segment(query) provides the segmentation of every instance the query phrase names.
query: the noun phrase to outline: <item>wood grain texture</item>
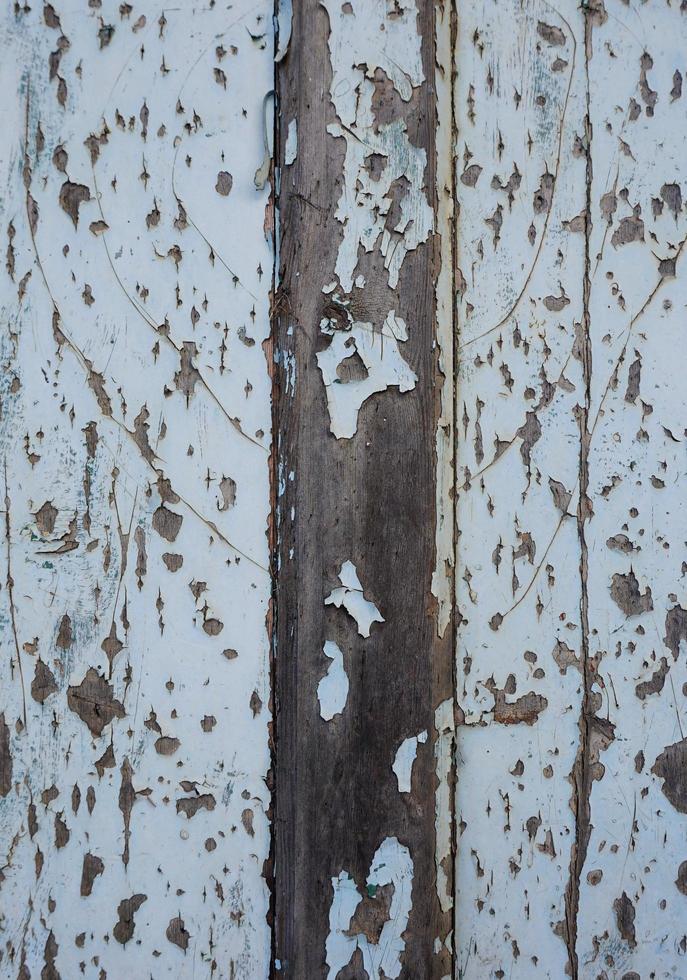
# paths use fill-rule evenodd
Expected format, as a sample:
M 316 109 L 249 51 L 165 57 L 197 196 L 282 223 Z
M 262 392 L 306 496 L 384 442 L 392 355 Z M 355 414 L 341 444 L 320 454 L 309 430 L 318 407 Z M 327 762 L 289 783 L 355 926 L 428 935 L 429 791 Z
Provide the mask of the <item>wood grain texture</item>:
M 11 4 L 0 16 L 3 148 L 0 152 L 0 365 L 0 975 L 9 980 L 140 977 L 324 980 L 679 980 L 687 975 L 687 737 L 686 471 L 684 98 L 687 0 L 477 0 L 271 0 L 153 10 L 146 1 L 86 0 L 79 4 Z
M 295 7 L 291 51 L 279 73 L 282 147 L 293 119 L 298 121 L 298 151 L 295 161 L 282 169 L 279 199 L 280 261 L 277 304 L 281 383 L 278 419 L 280 486 L 276 674 L 276 761 L 275 840 L 277 976 L 359 976 L 366 956 L 376 954 L 375 940 L 350 947 L 330 922 L 337 876 L 352 877 L 354 918 L 337 927 L 358 936 L 389 920 L 389 906 L 369 887 L 372 909 L 361 902 L 376 851 L 388 840 L 408 849 L 412 863 L 412 907 L 388 977 L 440 977 L 450 973 L 450 957 L 442 942 L 451 926 L 440 913 L 435 884 L 435 707 L 450 694 L 450 658 L 436 634 L 436 603 L 431 594 L 435 516 L 434 296 L 436 241 L 432 235 L 406 253 L 393 289 L 383 253 L 383 235 L 373 236 L 369 252 L 354 247 L 355 278 L 364 276 L 362 286 L 345 285 L 347 263 L 341 261 L 347 230 L 337 217 L 337 201 L 369 180 L 370 170 L 394 167 L 393 149 L 379 150 L 389 127 L 401 123 L 410 145 L 427 154 L 418 187 L 397 180 L 389 191 L 387 228 L 395 228 L 402 200 L 415 194 L 434 208 L 434 10 L 430 2 L 398 4 L 396 15 L 387 3 L 333 5 L 307 0 Z M 418 379 L 411 391 L 384 390 L 363 401 L 352 438 L 335 438 L 318 355 L 333 342 L 320 321 L 355 333 L 358 323 L 371 324 L 377 338 L 391 309 L 408 324 L 401 356 Z M 364 639 L 344 609 L 325 604 L 344 561 L 354 562 L 365 594 L 384 617 Z M 329 663 L 322 650 L 326 640 L 339 644 L 350 685 L 344 710 L 328 722 L 321 717 L 317 689 Z M 391 79 L 395 31 L 416 32 L 422 79 L 402 98 Z M 410 793 L 401 793 L 393 766 L 401 742 L 426 731 L 427 742 L 418 742 Z M 360 115 L 351 121 L 333 93 L 345 91 L 347 65 L 354 65 L 352 100 L 359 99 Z M 363 172 L 344 172 L 359 141 L 368 141 Z M 362 36 L 379 60 L 374 64 L 355 49 Z M 343 944 L 351 966 L 337 960 L 336 941 Z M 350 142 L 327 129 L 346 125 Z M 364 119 L 366 99 L 371 99 L 372 115 Z M 344 50 L 340 63 L 329 45 Z

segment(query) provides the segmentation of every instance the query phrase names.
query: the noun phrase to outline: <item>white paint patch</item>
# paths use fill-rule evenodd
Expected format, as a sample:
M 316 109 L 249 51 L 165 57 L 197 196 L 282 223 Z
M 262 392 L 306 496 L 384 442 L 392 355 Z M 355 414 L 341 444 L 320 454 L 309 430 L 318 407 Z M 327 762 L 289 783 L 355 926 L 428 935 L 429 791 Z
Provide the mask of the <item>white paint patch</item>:
M 372 623 L 377 622 L 384 622 L 384 618 L 375 605 L 364 597 L 363 588 L 360 582 L 355 565 L 350 561 L 345 561 L 342 565 L 338 576 L 342 587 L 335 588 L 325 600 L 325 605 L 333 605 L 339 608 L 343 607 L 356 622 L 359 634 L 364 637 L 369 637 Z
M 415 0 L 402 0 L 397 4 L 398 16 L 388 17 L 389 0 L 354 0 L 348 5 L 352 13 L 344 13 L 339 0 L 321 0 L 328 13 L 330 22 L 329 44 L 333 74 L 331 89 L 333 102 L 342 123 L 350 128 L 357 124 L 372 125 L 371 95 L 374 89 L 372 80 L 377 69 L 382 69 L 404 101 L 410 101 L 413 89 L 424 81 L 421 54 L 421 39 L 417 30 L 417 10 Z M 358 97 L 359 92 L 366 97 L 361 101 Z
M 369 397 L 390 387 L 397 387 L 401 393 L 415 388 L 417 377 L 402 356 L 398 344 L 409 339 L 405 321 L 392 310 L 388 314 L 380 332 L 375 331 L 371 323 L 352 321 L 351 329 L 343 331 L 336 328 L 332 320 L 325 318 L 320 323 L 321 332 L 332 336 L 332 341 L 328 348 L 316 355 L 326 389 L 331 431 L 337 438 L 351 438 L 357 431 L 359 409 Z M 360 371 L 366 375 L 358 379 L 345 380 L 345 375 L 340 377 L 341 370 L 349 358 L 356 358 Z
M 331 99 L 340 122 L 329 126 L 328 133 L 346 140 L 343 188 L 336 215 L 344 227 L 344 237 L 338 253 L 335 271 L 345 292 L 352 289 L 360 244 L 369 253 L 380 241 L 391 288 L 395 288 L 405 255 L 426 240 L 433 226 L 433 215 L 424 192 L 425 150 L 411 145 L 402 119 L 377 126 L 372 104 L 375 87 L 373 80 L 376 70 L 381 69 L 404 101 L 410 101 L 413 89 L 423 82 L 421 39 L 417 30 L 417 10 L 414 0 L 403 0 L 396 4 L 397 15 L 389 19 L 387 0 L 355 0 L 344 13 L 340 0 L 322 0 L 330 20 L 329 44 L 332 69 Z M 388 219 L 394 202 L 401 216 L 390 226 Z M 380 173 L 373 163 L 374 156 L 385 160 Z
M 426 155 L 425 150 L 411 145 L 407 137 L 405 123 L 401 119 L 380 127 L 378 133 L 366 128 L 363 142 L 344 127 L 332 123 L 328 128 L 328 133 L 347 140 L 343 188 L 335 216 L 344 227 L 344 235 L 337 258 L 335 271 L 344 290 L 351 291 L 358 260 L 358 250 L 361 245 L 369 253 L 376 247 L 381 236 L 380 250 L 384 257 L 391 288 L 396 288 L 401 267 L 407 253 L 426 240 L 433 226 L 433 216 L 423 189 Z M 380 177 L 371 172 L 372 159 L 376 155 L 386 159 Z M 400 209 L 400 217 L 393 225 L 389 225 L 389 216 L 394 202 Z M 396 182 L 402 182 L 405 193 L 395 186 Z
M 399 792 L 404 793 L 409 793 L 411 789 L 412 768 L 416 758 L 418 743 L 425 743 L 427 740 L 427 732 L 425 729 L 416 736 L 412 736 L 404 739 L 398 748 L 392 768 L 397 778 Z
M 264 97 L 274 85 L 273 3 L 233 0 L 232 6 L 166 7 L 164 13 L 147 5 L 64 3 L 3 6 L 0 19 L 2 89 L 17 96 L 3 101 L 0 214 L 3 242 L 0 301 L 3 314 L 0 446 L 3 539 L 0 548 L 0 629 L 4 641 L 0 670 L 0 845 L 3 977 L 190 977 L 210 975 L 214 959 L 222 977 L 266 978 L 270 971 L 269 887 L 263 872 L 270 850 L 270 550 L 265 531 L 270 520 L 271 374 L 263 343 L 271 337 L 270 298 L 274 253 L 270 178 L 259 193 L 252 182 L 267 133 L 274 130 L 273 101 Z
M 287 132 L 287 136 L 285 148 L 285 165 L 290 166 L 296 160 L 298 147 L 297 120 L 295 118 L 290 121 Z
M 366 883 L 368 896 L 373 898 L 378 887 L 394 885 L 389 911 L 389 917 L 382 927 L 378 943 L 372 943 L 361 932 L 350 936 L 351 920 L 361 900 L 361 895 L 353 878 L 344 870 L 331 880 L 334 892 L 329 919 L 330 931 L 326 941 L 326 961 L 329 968 L 327 979 L 332 980 L 348 965 L 357 948 L 361 951 L 364 969 L 370 978 L 386 977 L 393 980 L 399 976 L 402 966 L 400 958 L 405 946 L 404 934 L 412 904 L 413 863 L 408 849 L 394 837 L 385 839 L 375 854 Z
M 336 643 L 332 641 L 326 641 L 323 648 L 324 655 L 332 661 L 318 685 L 318 697 L 321 717 L 326 721 L 330 721 L 338 714 L 342 713 L 346 704 L 349 688 L 349 682 L 343 662 L 343 653 Z
M 288 50 L 292 33 L 292 19 L 293 17 L 292 0 L 280 0 L 277 4 L 277 27 L 278 49 L 274 58 L 275 63 L 281 62 L 286 55 Z

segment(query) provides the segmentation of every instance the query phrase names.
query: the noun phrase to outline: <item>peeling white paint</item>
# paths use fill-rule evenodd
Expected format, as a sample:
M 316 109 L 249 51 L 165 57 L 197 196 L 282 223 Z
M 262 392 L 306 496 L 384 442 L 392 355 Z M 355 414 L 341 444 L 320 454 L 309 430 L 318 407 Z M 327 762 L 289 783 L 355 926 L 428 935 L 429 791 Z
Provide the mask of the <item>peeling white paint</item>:
M 687 673 L 682 644 L 687 627 L 684 549 L 687 532 L 684 440 L 687 411 L 680 356 L 684 343 L 686 217 L 684 145 L 684 16 L 669 4 L 506 2 L 455 6 L 458 32 L 455 51 L 456 169 L 456 370 L 456 565 L 458 726 L 456 900 L 455 920 L 457 971 L 466 980 L 502 975 L 518 980 L 540 977 L 683 977 L 686 881 L 684 709 Z
M 436 563 L 432 583 L 442 638 L 457 605 L 457 702 L 441 702 L 434 716 L 436 879 L 440 910 L 451 912 L 455 854 L 456 973 L 461 979 L 684 975 L 686 634 L 685 397 L 681 374 L 685 310 L 684 17 L 679 4 L 601 2 L 436 4 L 436 162 L 412 144 L 392 105 L 414 101 L 424 80 L 416 0 L 323 0 L 330 22 L 332 136 L 345 156 L 335 211 L 342 243 L 324 295 L 345 312 L 319 325 L 330 345 L 317 354 L 334 437 L 352 439 L 366 401 L 389 388 L 408 393 L 418 381 L 404 354 L 409 329 L 386 302 L 376 322 L 365 310 L 366 254 L 382 253 L 389 287 L 398 288 L 406 255 L 438 232 L 436 299 Z M 270 308 L 274 251 L 271 200 L 274 65 L 290 49 L 291 3 L 278 4 L 279 50 L 274 52 L 272 4 L 247 2 L 159 12 L 95 0 L 88 5 L 11 3 L 1 17 L 3 103 L 0 214 L 5 260 L 0 279 L 2 394 L 0 476 L 5 537 L 0 553 L 1 709 L 0 732 L 2 967 L 9 977 L 148 976 L 257 978 L 269 975 L 268 860 L 270 673 L 268 650 L 271 407 Z M 326 952 L 332 978 L 360 951 L 369 978 L 400 976 L 414 870 L 407 847 L 388 837 L 374 856 L 367 897 L 392 884 L 388 918 L 375 941 L 351 928 L 366 889 L 343 872 L 335 877 Z M 363 638 L 384 619 L 347 560 L 326 603 L 347 610 Z M 344 712 L 350 690 L 342 650 L 327 640 L 328 668 L 316 687 L 322 719 Z M 392 766 L 400 793 L 408 794 L 424 730 L 398 744 Z M 285 397 L 296 395 L 296 359 L 284 354 Z M 298 122 L 288 124 L 285 165 L 298 159 Z M 436 955 L 452 951 L 451 931 L 433 939 Z M 427 167 L 436 165 L 436 198 L 427 200 Z M 585 737 L 584 779 L 574 779 Z M 278 472 L 280 495 L 296 474 Z M 581 854 L 580 813 L 589 835 Z
M 338 714 L 342 713 L 346 704 L 349 688 L 349 680 L 344 666 L 343 653 L 336 643 L 332 641 L 326 641 L 323 648 L 324 655 L 332 661 L 329 665 L 326 673 L 319 682 L 317 692 L 320 708 L 321 717 L 326 721 L 330 721 Z
M 342 564 L 338 577 L 342 587 L 335 588 L 325 599 L 325 605 L 333 605 L 338 608 L 343 607 L 356 622 L 359 634 L 364 637 L 368 637 L 373 623 L 378 622 L 383 623 L 384 619 L 374 603 L 364 597 L 363 588 L 360 582 L 355 565 L 349 559 Z
M 286 166 L 292 165 L 297 158 L 298 146 L 297 119 L 293 118 L 289 123 L 287 131 L 287 136 L 284 154 L 284 162 Z
M 332 879 L 333 897 L 329 917 L 329 934 L 326 941 L 326 961 L 328 968 L 327 980 L 335 980 L 337 974 L 349 964 L 357 948 L 362 953 L 363 967 L 370 978 L 385 977 L 394 980 L 399 976 L 402 968 L 401 956 L 405 947 L 404 934 L 412 904 L 413 863 L 407 848 L 394 837 L 386 838 L 375 853 L 366 883 L 366 895 L 373 900 L 378 889 L 389 884 L 393 886 L 388 918 L 383 925 L 377 942 L 371 942 L 366 935 L 359 933 L 351 934 L 352 919 L 363 897 L 353 880 L 344 869 Z
M 514 0 L 504 5 L 463 5 L 457 12 L 459 27 L 455 53 L 456 169 L 456 412 L 456 666 L 458 714 L 455 818 L 457 827 L 455 926 L 457 967 L 466 980 L 480 980 L 499 971 L 520 980 L 566 975 L 567 949 L 557 924 L 565 921 L 565 895 L 575 831 L 570 779 L 579 741 L 580 679 L 577 670 L 561 675 L 550 653 L 558 638 L 580 648 L 580 556 L 577 520 L 564 517 L 548 481 L 574 494 L 579 473 L 580 433 L 577 412 L 584 401 L 584 379 L 577 347 L 583 313 L 584 234 L 567 233 L 562 224 L 585 209 L 585 159 L 575 138 L 584 136 L 583 10 L 568 0 L 556 10 L 544 0 L 523 6 Z M 578 500 L 573 497 L 566 509 L 574 516 Z
M 2 105 L 0 227 L 4 242 L 12 223 L 12 262 L 0 268 L 2 395 L 0 458 L 3 540 L 0 549 L 0 709 L 7 727 L 9 757 L 0 762 L 0 892 L 3 977 L 196 977 L 219 973 L 242 980 L 268 976 L 270 955 L 269 894 L 264 868 L 270 852 L 268 771 L 270 554 L 266 533 L 270 512 L 271 378 L 262 344 L 270 337 L 271 244 L 264 229 L 271 188 L 256 190 L 252 178 L 262 153 L 265 124 L 273 129 L 272 104 L 262 105 L 274 77 L 271 3 L 237 0 L 230 6 L 152 8 L 142 3 L 55 3 L 4 5 L 0 18 Z
M 292 32 L 293 8 L 292 0 L 279 0 L 276 6 L 277 10 L 277 28 L 278 48 L 275 54 L 274 59 L 275 63 L 281 62 L 285 57 L 289 48 Z
M 263 190 L 268 180 L 272 164 L 273 148 L 273 127 L 272 122 L 274 114 L 274 92 L 270 91 L 263 97 L 263 130 L 262 134 L 263 150 L 262 162 L 256 171 L 254 177 L 254 183 L 257 190 Z
M 332 337 L 330 345 L 316 356 L 326 390 L 331 432 L 338 438 L 351 438 L 357 431 L 359 409 L 369 397 L 390 387 L 397 387 L 401 393 L 415 388 L 417 377 L 400 353 L 399 344 L 408 340 L 406 322 L 392 311 L 388 312 L 380 331 L 375 330 L 372 323 L 351 321 L 350 329 L 340 330 L 332 319 L 323 319 L 320 325 L 321 332 Z M 347 380 L 339 374 L 349 358 L 358 357 L 365 373 L 364 378 Z
M 367 253 L 378 246 L 385 258 L 385 267 L 388 271 L 390 288 L 396 288 L 401 267 L 407 253 L 426 240 L 433 225 L 433 216 L 423 189 L 426 154 L 424 149 L 413 147 L 408 140 L 403 121 L 397 121 L 379 128 L 378 134 L 366 129 L 364 143 L 341 125 L 331 124 L 328 128 L 329 134 L 346 139 L 346 154 L 343 190 L 335 215 L 344 227 L 344 237 L 338 253 L 335 271 L 345 292 L 351 291 L 358 260 L 358 249 L 362 246 Z M 408 182 L 407 194 L 401 199 L 399 219 L 390 228 L 387 221 L 396 198 L 392 193 L 392 184 L 402 179 Z M 379 178 L 372 177 L 366 163 L 374 154 L 385 158 L 385 165 Z
M 322 5 L 328 12 L 330 23 L 329 45 L 333 75 L 331 87 L 333 101 L 341 123 L 351 128 L 355 125 L 371 126 L 373 122 L 371 106 L 372 80 L 378 68 L 387 76 L 402 99 L 408 103 L 414 90 L 424 81 L 421 53 L 421 38 L 417 29 L 417 0 L 398 0 L 395 17 L 389 18 L 389 0 L 352 0 L 348 5 L 331 0 L 322 0 Z M 359 94 L 363 95 L 361 106 Z
M 410 100 L 414 88 L 424 80 L 421 57 L 421 39 L 417 30 L 417 9 L 414 0 L 402 0 L 396 5 L 397 15 L 389 19 L 387 0 L 357 0 L 343 5 L 336 0 L 322 0 L 330 21 L 329 44 L 333 74 L 330 96 L 340 122 L 328 126 L 329 133 L 346 141 L 343 187 L 336 214 L 343 227 L 343 240 L 338 253 L 335 272 L 345 293 L 352 290 L 360 245 L 368 252 L 378 246 L 384 256 L 390 286 L 395 289 L 405 255 L 427 239 L 433 225 L 433 213 L 424 192 L 425 150 L 411 145 L 402 120 L 376 125 L 373 103 L 375 70 L 381 69 L 404 101 Z M 392 226 L 387 225 L 392 205 L 401 196 L 393 189 L 397 181 L 404 181 L 406 192 L 400 199 L 400 215 Z M 383 159 L 382 173 L 370 171 L 374 155 Z
M 412 768 L 417 754 L 418 743 L 422 744 L 427 741 L 427 731 L 423 730 L 418 735 L 405 738 L 397 749 L 392 768 L 397 778 L 399 793 L 410 793 L 411 787 Z

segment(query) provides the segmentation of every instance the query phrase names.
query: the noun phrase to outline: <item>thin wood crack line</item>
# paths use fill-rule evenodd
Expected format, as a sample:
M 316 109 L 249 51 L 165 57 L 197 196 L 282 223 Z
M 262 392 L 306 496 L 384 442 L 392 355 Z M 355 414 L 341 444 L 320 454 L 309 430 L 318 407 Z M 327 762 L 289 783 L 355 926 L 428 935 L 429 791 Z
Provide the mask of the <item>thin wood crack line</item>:
M 580 554 L 579 564 L 581 645 L 580 649 L 583 689 L 578 725 L 580 738 L 576 757 L 571 774 L 572 794 L 571 801 L 575 822 L 575 833 L 570 855 L 569 878 L 565 893 L 565 938 L 570 976 L 574 980 L 579 978 L 579 962 L 577 946 L 581 878 L 591 834 L 590 805 L 592 783 L 591 728 L 595 712 L 593 687 L 595 676 L 589 653 L 589 639 L 588 548 L 585 525 L 590 513 L 588 494 L 589 477 L 588 470 L 590 441 L 589 420 L 591 401 L 592 352 L 590 307 L 591 281 L 592 184 L 593 180 L 591 107 L 590 98 L 589 57 L 592 35 L 592 19 L 589 8 L 583 10 L 584 21 L 585 119 L 585 200 L 582 345 L 581 356 L 584 391 L 584 405 L 578 409 L 579 439 L 579 488 L 576 517 Z
M 14 595 L 14 584 L 11 571 L 11 524 L 10 509 L 11 505 L 9 491 L 7 472 L 7 460 L 5 456 L 4 463 L 4 473 L 5 493 L 4 497 L 5 511 L 5 527 L 7 547 L 6 557 L 7 567 L 6 584 L 9 603 L 11 624 L 22 693 L 22 707 L 24 728 L 27 729 L 27 714 L 25 688 L 23 669 L 17 631 Z

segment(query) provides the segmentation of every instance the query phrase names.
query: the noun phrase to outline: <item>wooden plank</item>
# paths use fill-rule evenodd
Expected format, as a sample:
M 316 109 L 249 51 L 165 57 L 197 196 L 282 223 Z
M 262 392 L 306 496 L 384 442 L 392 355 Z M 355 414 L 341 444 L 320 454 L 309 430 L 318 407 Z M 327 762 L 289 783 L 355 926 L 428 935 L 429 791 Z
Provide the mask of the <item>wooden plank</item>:
M 0 559 L 1 692 L 0 697 L 1 974 L 6 977 L 266 977 L 270 958 L 269 895 L 262 868 L 269 854 L 269 552 L 271 379 L 262 344 L 268 337 L 273 248 L 263 229 L 271 188 L 253 183 L 264 156 L 264 98 L 273 83 L 272 5 L 238 0 L 229 14 L 218 6 L 152 12 L 117 4 L 6 4 L 1 19 L 3 106 L 0 219 L 6 257 L 0 278 L 3 365 L 0 478 L 5 527 Z
M 595 663 L 595 715 L 604 719 L 606 731 L 590 788 L 588 846 L 580 883 L 578 949 L 580 976 L 605 972 L 640 977 L 684 975 L 687 898 L 685 688 L 685 543 L 687 536 L 685 433 L 686 397 L 683 382 L 686 237 L 683 81 L 687 32 L 684 12 L 660 4 L 626 7 L 615 4 L 588 17 L 590 148 L 589 310 L 592 365 L 589 416 L 589 492 L 594 512 L 588 523 L 590 655 Z
M 663 4 L 543 4 L 460 7 L 456 62 L 459 307 L 458 362 L 458 667 L 464 674 L 458 744 L 457 975 L 464 978 L 558 976 L 598 978 L 684 975 L 686 865 L 685 861 L 684 616 L 684 388 L 679 379 L 685 229 L 682 89 L 685 33 L 684 13 Z
M 684 389 L 680 371 L 684 305 L 683 102 L 685 22 L 682 8 L 656 3 L 464 3 L 423 0 L 307 0 L 278 3 L 275 45 L 272 4 L 144 14 L 127 4 L 92 4 L 82 11 L 17 5 L 0 17 L 1 79 L 20 99 L 3 103 L 0 223 L 5 238 L 0 435 L 4 546 L 0 551 L 0 889 L 3 977 L 135 976 L 473 978 L 682 976 L 685 951 L 686 669 Z
M 437 638 L 437 601 L 432 594 L 436 523 L 435 288 L 440 244 L 434 234 L 435 184 L 434 5 L 428 2 L 306 1 L 295 6 L 291 46 L 279 72 L 280 142 L 278 342 L 279 352 L 279 564 L 276 635 L 275 972 L 288 978 L 352 976 L 441 977 L 450 975 L 450 919 L 438 902 L 435 861 L 435 710 L 451 695 L 450 629 Z
M 457 298 L 457 513 L 458 699 L 459 709 L 457 791 L 456 967 L 459 978 L 563 976 L 570 965 L 576 915 L 576 802 L 571 806 L 571 776 L 578 765 L 584 694 L 580 665 L 588 642 L 580 567 L 580 414 L 585 392 L 584 311 L 585 239 L 578 216 L 585 211 L 585 156 L 576 137 L 584 137 L 584 52 L 582 22 L 572 2 L 554 9 L 542 3 L 460 6 L 456 48 Z

